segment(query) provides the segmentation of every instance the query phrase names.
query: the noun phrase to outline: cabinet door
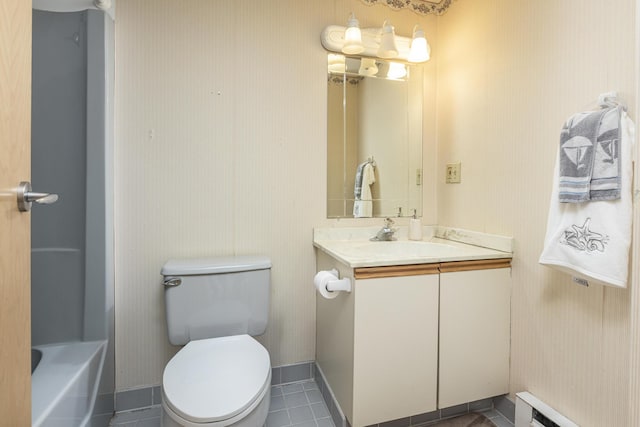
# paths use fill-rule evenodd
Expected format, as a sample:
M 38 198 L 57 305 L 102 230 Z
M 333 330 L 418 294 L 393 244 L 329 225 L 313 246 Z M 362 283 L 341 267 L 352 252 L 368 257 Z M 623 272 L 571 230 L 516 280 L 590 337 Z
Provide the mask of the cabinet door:
M 510 268 L 501 269 L 440 273 L 440 331 L 439 354 L 439 397 L 438 407 L 442 408 L 503 394 L 508 392 L 510 337 Z
M 438 274 L 429 275 L 359 280 L 355 282 L 353 417 L 352 422 L 354 427 L 364 426 L 436 410 L 437 374 L 438 307 Z

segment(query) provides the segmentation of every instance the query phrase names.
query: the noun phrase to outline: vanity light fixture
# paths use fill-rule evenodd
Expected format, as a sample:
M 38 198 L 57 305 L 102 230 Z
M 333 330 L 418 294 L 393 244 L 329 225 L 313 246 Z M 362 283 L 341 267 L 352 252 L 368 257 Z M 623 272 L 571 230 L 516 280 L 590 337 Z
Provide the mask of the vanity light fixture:
M 385 20 L 382 29 L 379 48 L 377 54 L 378 57 L 387 59 L 394 58 L 398 56 L 398 50 L 396 46 L 394 28 L 389 22 Z
M 362 38 L 361 31 L 359 27 L 359 23 L 352 12 L 345 30 L 344 40 L 344 44 L 342 48 L 342 52 L 346 54 L 356 54 L 360 53 L 364 51 L 364 47 L 362 42 Z
M 334 25 L 326 26 L 321 35 L 321 42 L 325 49 L 332 52 L 371 58 L 393 58 L 397 60 L 415 63 L 423 62 L 429 60 L 430 50 L 423 31 L 419 26 L 414 27 L 414 33 L 412 38 L 395 35 L 394 28 L 389 22 L 385 21 L 383 28 L 364 28 L 360 30 L 361 45 L 363 49 L 357 54 L 348 52 L 354 46 L 346 40 L 348 31 L 351 39 L 350 29 L 357 29 L 357 19 L 352 15 L 348 22 L 356 21 L 353 26 L 349 27 Z M 412 41 L 417 50 L 420 45 L 426 46 L 426 54 L 410 56 Z
M 426 39 L 424 32 L 420 26 L 416 24 L 413 30 L 413 37 L 408 58 L 410 62 L 418 63 L 428 61 L 430 58 L 430 47 Z

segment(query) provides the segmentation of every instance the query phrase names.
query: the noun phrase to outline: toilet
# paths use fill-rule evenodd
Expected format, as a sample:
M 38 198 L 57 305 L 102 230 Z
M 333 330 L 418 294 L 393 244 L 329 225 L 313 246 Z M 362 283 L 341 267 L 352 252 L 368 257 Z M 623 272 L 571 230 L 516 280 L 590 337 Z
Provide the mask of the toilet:
M 162 383 L 162 426 L 209 427 L 262 427 L 265 423 L 270 403 L 271 370 L 269 353 L 253 336 L 264 334 L 267 325 L 269 306 L 271 260 L 261 256 L 237 256 L 212 258 L 168 260 L 160 272 L 164 276 L 165 302 L 169 341 L 174 345 L 185 345 L 165 366 Z

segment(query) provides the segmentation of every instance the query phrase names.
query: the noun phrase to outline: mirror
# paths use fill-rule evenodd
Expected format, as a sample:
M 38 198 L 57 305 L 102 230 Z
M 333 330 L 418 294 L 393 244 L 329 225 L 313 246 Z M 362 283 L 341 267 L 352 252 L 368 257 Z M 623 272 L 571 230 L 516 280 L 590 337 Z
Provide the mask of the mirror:
M 329 54 L 328 61 L 327 120 L 328 124 L 327 145 L 328 149 L 327 176 L 327 218 L 410 216 L 416 208 L 418 216 L 422 216 L 422 123 L 423 75 L 421 66 L 370 58 L 349 57 L 336 54 Z M 356 177 L 361 184 L 360 191 L 356 188 Z

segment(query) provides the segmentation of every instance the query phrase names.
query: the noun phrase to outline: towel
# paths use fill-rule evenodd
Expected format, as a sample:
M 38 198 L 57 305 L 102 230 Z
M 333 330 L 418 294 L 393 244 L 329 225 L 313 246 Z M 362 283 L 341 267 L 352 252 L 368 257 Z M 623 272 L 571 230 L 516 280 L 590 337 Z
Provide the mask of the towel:
M 360 164 L 357 168 L 356 173 L 354 187 L 354 199 L 357 200 L 361 199 L 362 187 L 362 179 L 364 167 L 370 162 L 365 162 Z
M 596 200 L 614 200 L 620 198 L 621 173 L 619 156 L 620 132 L 620 108 L 615 107 L 601 110 L 578 113 L 569 118 L 562 129 L 560 140 L 560 165 L 559 198 L 560 202 L 577 203 Z
M 355 218 L 372 217 L 373 213 L 372 195 L 370 186 L 375 182 L 375 171 L 373 166 L 369 161 L 363 165 L 361 176 L 361 191 L 360 198 L 354 201 L 354 207 L 353 214 Z
M 558 269 L 574 276 L 579 281 L 591 281 L 618 287 L 626 287 L 627 283 L 629 256 L 632 227 L 632 163 L 635 126 L 624 111 L 619 111 L 620 117 L 619 126 L 620 198 L 616 200 L 598 200 L 587 203 L 559 203 L 559 183 L 561 155 L 559 152 L 556 164 L 544 248 L 539 260 L 541 264 Z

